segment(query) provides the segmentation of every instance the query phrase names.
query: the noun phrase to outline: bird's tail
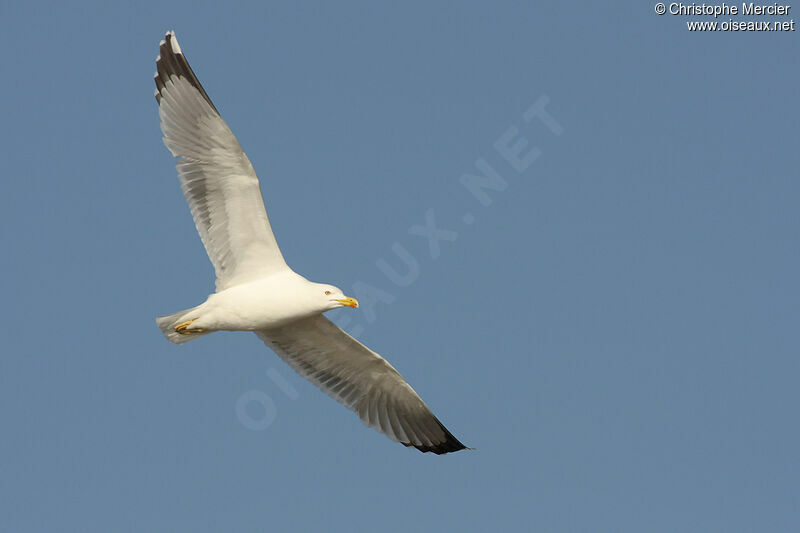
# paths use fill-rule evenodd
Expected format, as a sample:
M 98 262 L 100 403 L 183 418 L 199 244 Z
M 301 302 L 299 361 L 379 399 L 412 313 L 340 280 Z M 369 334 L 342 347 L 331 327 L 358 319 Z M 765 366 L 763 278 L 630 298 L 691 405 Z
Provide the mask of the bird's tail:
M 192 308 L 156 318 L 156 322 L 158 326 L 169 341 L 178 344 L 183 344 L 212 332 L 198 332 L 179 327 L 195 318 L 197 318 L 195 312 L 200 306 Z

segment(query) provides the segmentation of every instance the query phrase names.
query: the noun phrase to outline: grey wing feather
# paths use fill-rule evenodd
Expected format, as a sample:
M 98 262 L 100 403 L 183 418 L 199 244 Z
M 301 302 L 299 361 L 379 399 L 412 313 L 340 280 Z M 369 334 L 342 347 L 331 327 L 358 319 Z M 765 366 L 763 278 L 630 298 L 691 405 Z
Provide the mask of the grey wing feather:
M 323 316 L 319 315 L 276 328 L 256 331 L 258 336 L 298 373 L 359 416 L 364 424 L 405 445 L 415 447 L 421 451 L 442 454 L 467 448 L 451 434 L 399 373 L 382 357 L 354 339 Z
M 199 234 L 216 272 L 218 290 L 288 268 L 278 247 L 264 205 L 257 176 L 247 156 L 213 104 L 183 55 L 174 33 L 169 32 L 161 43 L 155 78 L 157 99 L 164 143 L 175 157 L 181 188 L 188 203 Z

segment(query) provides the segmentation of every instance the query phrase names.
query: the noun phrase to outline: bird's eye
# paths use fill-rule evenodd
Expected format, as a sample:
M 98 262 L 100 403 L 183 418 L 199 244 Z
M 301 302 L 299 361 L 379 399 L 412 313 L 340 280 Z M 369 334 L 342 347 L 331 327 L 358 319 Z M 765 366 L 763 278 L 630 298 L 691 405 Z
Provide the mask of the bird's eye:
M 332 291 L 328 290 L 327 290 L 323 293 L 326 295 L 331 295 L 332 293 Z

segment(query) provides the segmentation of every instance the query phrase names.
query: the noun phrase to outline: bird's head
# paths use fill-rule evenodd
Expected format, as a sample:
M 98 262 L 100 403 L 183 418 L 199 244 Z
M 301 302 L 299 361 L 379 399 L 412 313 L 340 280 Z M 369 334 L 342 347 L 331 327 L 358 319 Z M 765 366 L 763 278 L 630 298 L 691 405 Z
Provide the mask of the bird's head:
M 341 307 L 347 307 L 354 308 L 358 307 L 358 301 L 354 298 L 345 296 L 342 290 L 334 286 L 321 284 L 317 284 L 317 295 L 324 304 L 326 310 L 329 310 Z

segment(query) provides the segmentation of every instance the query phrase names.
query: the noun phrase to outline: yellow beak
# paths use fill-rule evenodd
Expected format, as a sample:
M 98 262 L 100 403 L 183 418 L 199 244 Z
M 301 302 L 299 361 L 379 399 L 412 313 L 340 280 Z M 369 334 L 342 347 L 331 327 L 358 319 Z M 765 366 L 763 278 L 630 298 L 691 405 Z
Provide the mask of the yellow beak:
M 343 306 L 347 306 L 353 308 L 357 308 L 359 304 L 358 303 L 358 302 L 355 298 L 347 297 L 343 299 L 340 299 L 334 300 L 339 303 Z

